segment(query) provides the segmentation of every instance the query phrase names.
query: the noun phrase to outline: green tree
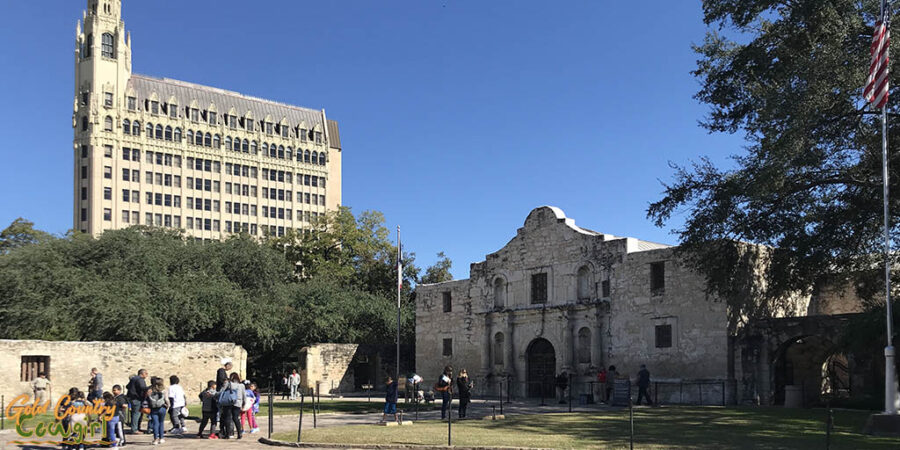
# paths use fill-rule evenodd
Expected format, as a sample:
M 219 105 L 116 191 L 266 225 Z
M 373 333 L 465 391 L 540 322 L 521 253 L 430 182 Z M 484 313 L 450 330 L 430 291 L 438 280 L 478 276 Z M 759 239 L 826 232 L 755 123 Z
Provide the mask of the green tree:
M 430 284 L 453 280 L 453 275 L 449 272 L 452 266 L 452 262 L 442 251 L 437 254 L 438 259 L 435 264 L 426 268 L 425 275 L 421 278 L 420 283 L 425 284 Z
M 881 144 L 879 114 L 864 104 L 861 95 L 867 74 L 872 25 L 879 6 L 876 1 L 838 0 L 824 1 L 704 0 L 704 21 L 713 28 L 695 49 L 700 56 L 695 74 L 702 83 L 696 98 L 711 108 L 702 125 L 711 132 L 742 133 L 748 143 L 743 152 L 733 157 L 733 168 L 719 168 L 705 158 L 688 167 L 675 167 L 674 181 L 666 185 L 663 197 L 648 208 L 648 216 L 663 227 L 675 213 L 688 219 L 676 231 L 695 264 L 726 292 L 733 270 L 747 253 L 731 250 L 739 240 L 768 246 L 765 256 L 765 290 L 758 293 L 770 299 L 782 299 L 794 292 L 805 292 L 824 280 L 840 283 L 851 277 L 868 297 L 878 290 L 877 272 L 882 244 Z M 895 194 L 891 207 L 893 223 L 899 224 L 900 198 Z M 900 193 L 900 173 L 891 173 L 892 191 Z M 892 126 L 891 148 L 898 148 L 897 129 Z M 890 115 L 896 118 L 896 108 L 891 107 Z
M 34 223 L 20 217 L 14 220 L 7 228 L 0 232 L 0 254 L 4 254 L 9 252 L 16 248 L 31 244 L 46 242 L 53 239 L 52 235 L 43 231 L 34 228 Z

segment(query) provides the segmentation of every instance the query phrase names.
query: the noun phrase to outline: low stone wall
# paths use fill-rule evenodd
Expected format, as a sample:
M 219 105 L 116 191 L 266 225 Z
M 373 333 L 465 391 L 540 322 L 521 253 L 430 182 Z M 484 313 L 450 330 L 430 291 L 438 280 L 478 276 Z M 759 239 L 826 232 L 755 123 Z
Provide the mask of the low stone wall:
M 23 380 L 23 363 L 36 357 L 49 357 L 49 376 L 53 401 L 73 387 L 86 391 L 92 367 L 97 367 L 103 375 L 104 390 L 111 390 L 113 385 L 118 384 L 124 387 L 132 376 L 141 368 L 147 369 L 150 375 L 163 377 L 167 386 L 169 375 L 178 375 L 190 403 L 198 401 L 197 396 L 208 380 L 214 380 L 222 358 L 231 358 L 234 364 L 233 370 L 244 376 L 246 372 L 247 353 L 241 346 L 229 343 L 183 342 L 118 342 L 114 341 L 88 342 L 27 340 L 0 340 L 0 394 L 5 396 L 7 403 L 16 396 L 22 394 L 31 394 L 31 383 Z

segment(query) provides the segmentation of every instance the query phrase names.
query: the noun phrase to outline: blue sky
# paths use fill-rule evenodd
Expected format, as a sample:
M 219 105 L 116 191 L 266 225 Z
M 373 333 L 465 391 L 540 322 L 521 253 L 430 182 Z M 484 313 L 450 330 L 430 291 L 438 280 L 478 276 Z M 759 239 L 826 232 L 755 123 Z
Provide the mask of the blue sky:
M 402 227 L 404 248 L 416 253 L 419 266 L 429 266 L 442 249 L 454 261 L 453 276 L 467 278 L 469 265 L 505 245 L 533 207 L 548 204 L 560 207 L 580 225 L 597 231 L 676 244 L 669 231 L 683 220 L 678 217 L 664 230 L 646 220 L 646 206 L 660 196 L 663 181 L 672 179 L 668 161 L 684 164 L 705 154 L 722 164 L 744 144 L 738 136 L 710 135 L 697 125 L 707 109 L 692 98 L 700 84 L 690 73 L 697 59 L 690 46 L 701 41 L 705 32 L 699 1 L 612 2 L 608 1 L 545 2 L 529 1 L 263 1 L 211 0 L 171 1 L 126 0 L 123 8 L 126 29 L 132 31 L 134 72 L 190 81 L 311 108 L 322 108 L 340 124 L 343 150 L 343 200 L 355 211 L 382 210 L 389 228 Z M 0 130 L 4 139 L 0 172 L 0 228 L 21 215 L 42 229 L 61 234 L 71 227 L 73 62 L 75 25 L 87 3 L 81 0 L 5 1 L 5 24 L 0 29 L 0 57 L 6 69 L 0 75 Z

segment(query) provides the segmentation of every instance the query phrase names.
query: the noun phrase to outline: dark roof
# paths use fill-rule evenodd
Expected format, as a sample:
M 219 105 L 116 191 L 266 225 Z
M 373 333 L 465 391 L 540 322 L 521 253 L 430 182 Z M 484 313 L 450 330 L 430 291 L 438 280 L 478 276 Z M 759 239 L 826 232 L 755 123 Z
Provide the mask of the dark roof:
M 227 90 L 166 78 L 157 78 L 133 73 L 128 82 L 128 89 L 133 91 L 135 96 L 140 100 L 147 99 L 155 92 L 162 103 L 175 96 L 180 106 L 186 106 L 196 100 L 199 108 L 206 109 L 211 103 L 219 114 L 227 114 L 233 107 L 237 116 L 244 116 L 249 112 L 254 120 L 260 120 L 270 115 L 274 124 L 284 119 L 293 127 L 303 123 L 309 130 L 318 126 L 324 132 L 323 120 L 325 119 L 323 111 L 300 107 L 254 97 Z M 341 149 L 340 138 L 337 121 L 327 120 L 327 133 L 329 148 Z

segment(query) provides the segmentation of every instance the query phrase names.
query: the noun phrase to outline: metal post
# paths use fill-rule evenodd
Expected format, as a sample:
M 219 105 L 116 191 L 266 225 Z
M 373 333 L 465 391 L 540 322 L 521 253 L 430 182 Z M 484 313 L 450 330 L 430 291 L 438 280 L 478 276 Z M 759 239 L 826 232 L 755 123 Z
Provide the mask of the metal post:
M 268 401 L 268 438 L 272 439 L 271 437 L 273 430 L 273 392 L 272 383 L 270 383 L 270 387 Z
M 320 389 L 318 383 L 317 384 L 315 394 L 316 399 L 315 403 L 320 407 L 321 402 L 321 398 L 320 393 L 321 395 Z
M 496 405 L 492 405 L 492 419 L 495 420 L 496 420 Z
M 418 393 L 418 383 L 414 381 L 415 409 L 415 420 L 418 421 L 419 402 Z
M 301 391 L 300 415 L 299 416 L 298 427 L 297 442 L 301 442 L 302 427 L 303 413 L 304 399 L 304 395 Z
M 400 373 L 400 347 L 401 313 L 401 299 L 402 277 L 402 246 L 400 236 L 400 228 L 398 225 L 397 230 L 398 253 L 397 256 L 398 259 L 397 264 L 398 273 L 397 294 L 397 323 L 396 346 L 396 369 L 395 378 L 399 381 Z
M 654 405 L 658 405 L 658 394 L 659 388 L 658 390 L 659 382 L 654 382 Z
M 503 392 L 502 390 L 503 384 L 502 380 L 498 382 L 500 383 L 499 387 L 499 398 L 500 414 L 503 415 L 503 400 L 502 396 Z
M 630 449 L 633 450 L 634 448 L 634 423 L 633 404 L 633 400 L 629 394 L 629 409 L 630 431 Z
M 510 403 L 510 396 L 511 380 L 511 376 L 509 375 L 507 375 L 507 399 L 506 403 Z
M 452 418 L 452 393 L 450 399 L 450 404 L 447 413 L 448 429 L 448 433 L 447 437 L 448 437 L 447 445 L 450 446 L 452 445 L 451 440 Z
M 5 418 L 6 414 L 5 401 L 5 395 L 1 395 L 3 396 L 0 396 L 0 430 L 6 429 L 5 428 Z
M 573 388 L 572 380 L 572 376 L 570 372 L 568 375 L 567 373 L 568 379 L 567 393 L 568 405 L 568 412 L 571 413 L 572 411 L 572 399 L 571 392 Z
M 723 381 L 721 382 L 722 386 L 722 406 L 724 407 L 726 404 L 726 394 L 725 389 L 726 391 L 726 385 L 725 381 Z
M 317 406 L 316 395 L 312 396 L 313 406 L 312 410 L 313 412 L 313 417 L 314 429 L 318 428 L 317 427 L 317 414 L 318 404 Z
M 698 383 L 699 399 L 699 406 L 701 406 L 703 405 L 702 392 L 702 384 Z
M 882 126 L 883 192 L 884 224 L 885 296 L 887 328 L 885 354 L 885 413 L 890 414 L 897 414 L 895 399 L 896 395 L 895 352 L 892 342 L 893 335 L 892 324 L 893 320 L 891 298 L 891 272 L 889 224 L 889 188 L 887 120 L 886 105 L 882 109 Z M 882 2 L 882 17 L 885 18 L 884 2 Z
M 826 440 L 825 449 L 830 450 L 830 445 L 831 433 L 833 425 L 833 410 L 829 408 L 828 415 L 826 421 Z

